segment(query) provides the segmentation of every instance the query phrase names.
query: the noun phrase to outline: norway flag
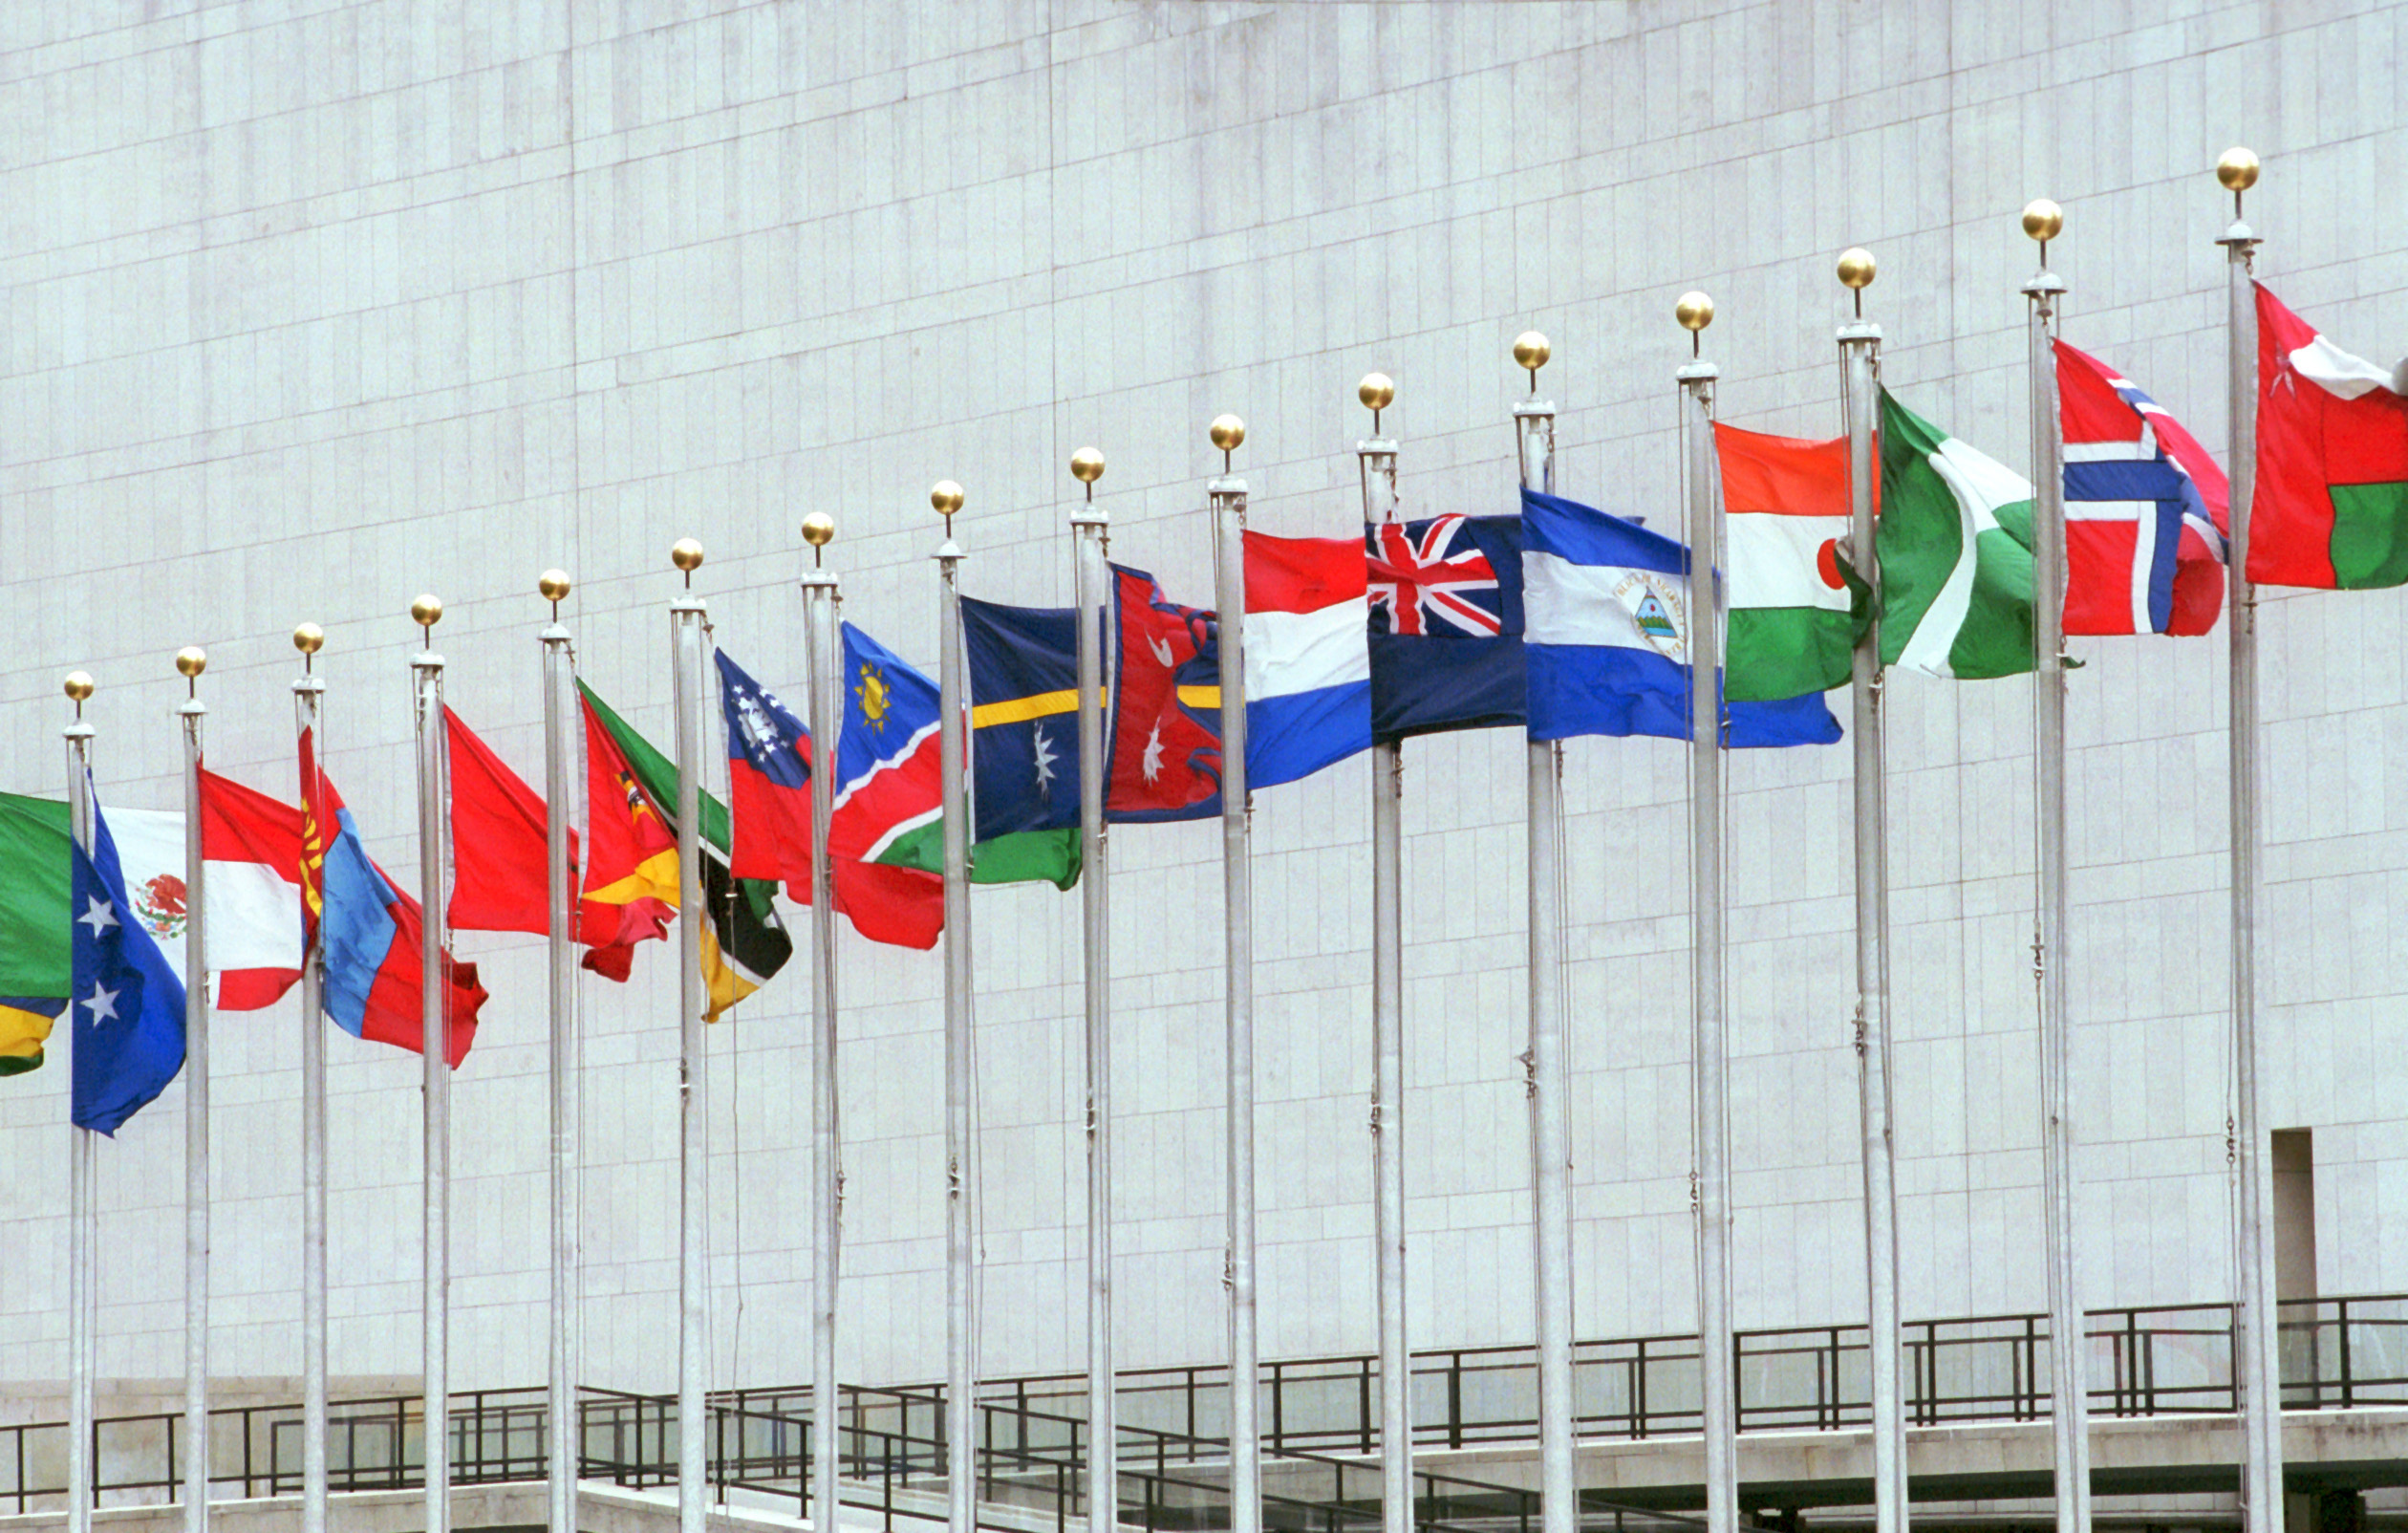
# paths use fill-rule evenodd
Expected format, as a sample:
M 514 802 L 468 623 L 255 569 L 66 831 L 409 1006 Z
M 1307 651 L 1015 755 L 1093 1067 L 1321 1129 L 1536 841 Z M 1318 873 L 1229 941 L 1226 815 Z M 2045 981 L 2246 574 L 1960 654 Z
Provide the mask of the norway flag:
M 1249 788 L 1261 788 L 1299 780 L 1371 745 L 1370 663 L 1367 632 L 1367 568 L 1358 539 L 1279 538 L 1249 530 L 1244 534 L 1246 752 Z
M 2055 343 L 2063 440 L 2068 587 L 2064 614 L 2064 631 L 2075 635 L 2153 633 L 2197 637 L 2212 629 L 2223 600 L 2227 493 L 2226 477 L 2182 425 L 2128 380 L 2061 340 Z

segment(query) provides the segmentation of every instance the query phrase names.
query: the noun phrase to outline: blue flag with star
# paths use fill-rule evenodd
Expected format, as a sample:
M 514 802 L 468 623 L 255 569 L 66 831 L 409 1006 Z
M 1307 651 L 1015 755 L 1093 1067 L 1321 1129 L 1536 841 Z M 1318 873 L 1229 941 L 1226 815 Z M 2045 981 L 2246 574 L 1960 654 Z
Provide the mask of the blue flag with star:
M 962 597 L 960 604 L 972 705 L 975 839 L 982 841 L 1016 832 L 1078 827 L 1081 820 L 1077 703 L 1076 610 L 1012 607 Z
M 185 993 L 150 934 L 133 914 L 115 845 L 97 803 L 93 806 L 93 851 L 75 846 L 71 903 L 73 913 L 71 1013 L 72 1116 L 76 1126 L 110 1134 L 161 1091 L 183 1065 Z

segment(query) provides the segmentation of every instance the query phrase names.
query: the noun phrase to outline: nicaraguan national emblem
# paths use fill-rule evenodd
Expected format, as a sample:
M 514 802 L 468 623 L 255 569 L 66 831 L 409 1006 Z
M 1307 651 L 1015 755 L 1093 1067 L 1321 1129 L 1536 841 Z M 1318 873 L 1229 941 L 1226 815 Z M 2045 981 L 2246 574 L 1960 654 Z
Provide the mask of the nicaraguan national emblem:
M 1652 572 L 1633 571 L 1614 587 L 1613 594 L 1630 614 L 1635 628 L 1659 653 L 1677 662 L 1686 662 L 1686 613 L 1681 592 L 1669 578 Z

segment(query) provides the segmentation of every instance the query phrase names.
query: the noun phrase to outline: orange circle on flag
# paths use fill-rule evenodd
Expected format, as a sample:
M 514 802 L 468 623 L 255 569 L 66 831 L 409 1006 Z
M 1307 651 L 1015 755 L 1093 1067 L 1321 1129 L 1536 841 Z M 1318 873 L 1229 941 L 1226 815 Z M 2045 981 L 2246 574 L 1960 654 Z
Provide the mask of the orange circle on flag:
M 1827 587 L 1834 590 L 1845 589 L 1845 582 L 1839 567 L 1837 550 L 1837 539 L 1828 539 L 1818 548 L 1817 557 L 1817 572 Z

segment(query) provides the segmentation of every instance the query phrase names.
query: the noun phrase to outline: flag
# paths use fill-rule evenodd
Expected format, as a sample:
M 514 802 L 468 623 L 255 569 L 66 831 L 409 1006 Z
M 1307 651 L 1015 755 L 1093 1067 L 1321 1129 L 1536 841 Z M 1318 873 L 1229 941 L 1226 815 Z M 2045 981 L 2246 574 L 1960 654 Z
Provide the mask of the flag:
M 2032 521 L 2033 490 L 2023 477 L 1909 412 L 1885 390 L 1881 394 L 1880 523 L 1878 544 L 1882 581 L 1881 647 L 1883 664 L 1942 678 L 1985 679 L 2029 672 L 2033 668 Z
M 1725 510 L 1728 595 L 1726 694 L 1731 701 L 1785 699 L 1850 682 L 1854 647 L 1869 617 L 1869 593 L 1850 568 L 1842 551 L 1850 533 L 1850 481 L 1846 438 L 1812 442 L 1761 434 L 1716 422 L 1714 428 Z
M 882 865 L 874 856 L 895 816 L 911 817 L 928 810 L 937 794 L 935 712 L 918 728 L 895 720 L 889 739 L 891 685 L 884 649 L 859 647 L 855 629 L 845 624 L 841 673 L 846 698 L 836 752 L 837 770 L 829 830 L 833 896 L 837 909 L 870 940 L 922 949 L 934 947 L 944 923 L 942 876 L 914 868 Z M 733 871 L 741 877 L 784 878 L 788 896 L 808 905 L 812 893 L 812 740 L 799 719 L 722 651 L 718 651 L 734 813 Z
M 2054 342 L 2062 430 L 2067 570 L 2064 632 L 2084 635 L 2160 633 L 2177 636 L 2204 635 L 2213 628 L 2224 595 L 2227 488 L 2225 474 L 2180 422 L 2133 384 L 2092 357 L 2059 340 Z
M 677 855 L 677 773 L 675 766 L 580 680 L 577 684 L 587 710 L 590 772 L 598 789 L 589 796 L 594 853 L 587 877 L 586 899 L 627 904 L 632 913 L 646 899 L 675 909 L 680 893 Z M 708 793 L 697 793 L 702 820 L 698 838 L 702 850 L 701 891 L 706 912 L 697 940 L 709 1001 L 705 1021 L 713 1021 L 765 983 L 792 957 L 792 943 L 775 913 L 774 882 L 733 878 L 726 860 L 731 829 L 727 809 Z M 605 769 L 610 770 L 615 796 L 598 791 Z
M 1689 737 L 1689 554 L 1681 544 L 1627 521 L 1560 498 L 1523 490 L 1524 586 L 1530 739 L 1544 741 L 1581 735 Z M 1817 691 L 1784 701 L 1725 703 L 1723 744 L 1737 747 L 1829 743 L 1839 738 L 1838 726 Z
M 939 730 L 940 691 L 936 683 L 849 623 L 844 633 L 847 703 L 840 743 L 837 823 L 831 833 L 840 851 L 854 836 L 867 839 L 863 861 L 938 874 L 943 869 L 942 787 Z M 973 841 L 970 881 L 986 885 L 1046 880 L 1066 891 L 1077 883 L 1082 854 L 1078 831 L 1073 828 L 1005 834 Z M 858 829 L 848 826 L 848 814 L 862 817 Z
M 72 1118 L 78 1127 L 110 1134 L 165 1089 L 184 1061 L 184 990 L 132 906 L 107 821 L 97 802 L 91 807 L 93 850 L 73 846 L 72 918 Z
M 456 930 L 521 932 L 548 937 L 548 811 L 544 801 L 446 705 L 455 875 L 448 910 L 449 925 Z M 571 912 L 570 939 L 587 947 L 584 967 L 622 982 L 632 971 L 633 942 L 665 938 L 667 911 L 645 910 L 629 921 L 627 903 L 581 900 Z M 572 827 L 568 833 L 568 880 L 576 888 L 580 839 Z
M 1371 742 L 1370 666 L 1367 641 L 1366 564 L 1352 539 L 1280 538 L 1248 530 L 1244 535 L 1244 567 L 1247 783 L 1254 789 L 1299 780 L 1370 746 Z
M 675 833 L 647 799 L 627 759 L 597 714 L 592 697 L 581 694 L 580 708 L 585 731 L 590 856 L 580 893 L 580 936 L 595 938 L 582 961 L 585 966 L 616 981 L 628 978 L 634 942 L 665 938 L 668 920 L 675 915 L 680 892 Z
M 322 1005 L 326 1015 L 355 1037 L 419 1052 L 422 1044 L 423 916 L 419 900 L 402 893 L 367 853 L 354 818 L 332 783 L 316 766 L 312 730 L 300 734 L 301 775 L 305 785 L 302 895 L 305 923 L 314 925 L 322 940 L 324 975 Z M 474 964 L 459 962 L 443 953 L 447 1061 L 456 1069 L 473 1043 L 479 1010 L 485 1000 Z
M 64 802 L 0 792 L 0 1075 L 20 1073 L 39 1068 L 53 1025 L 63 1009 L 72 982 L 69 904 L 72 880 L 68 808 Z
M 1526 720 L 1521 521 L 1514 516 L 1455 515 L 1365 528 L 1372 727 L 1377 738 L 1391 739 L 1457 729 L 1522 725 Z
M 304 947 L 302 900 L 304 814 L 300 810 L 204 768 L 201 773 L 201 802 L 208 924 L 207 942 L 218 1010 L 257 1010 L 273 1004 L 299 980 Z M 234 954 L 221 946 L 221 933 L 237 924 L 246 935 L 245 963 L 233 963 Z
M 0 1077 L 26 1072 L 39 1068 L 44 1062 L 44 1047 L 66 1004 L 63 998 L 0 996 Z
M 2408 583 L 2408 405 L 2398 375 L 2339 350 L 2261 286 L 2256 287 L 2259 342 L 2256 478 L 2251 507 L 2247 573 L 2252 582 L 2324 589 L 2380 589 Z
M 1137 822 L 1207 818 L 1219 814 L 1218 635 L 1213 613 L 1170 603 L 1150 574 L 1115 566 L 1102 637 L 1107 821 Z M 975 814 L 979 844 L 1011 832 L 1077 827 L 1080 814 L 1076 610 L 1015 608 L 963 598 L 961 610 L 971 685 Z

